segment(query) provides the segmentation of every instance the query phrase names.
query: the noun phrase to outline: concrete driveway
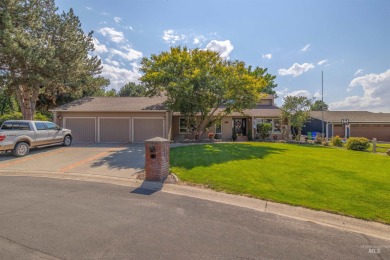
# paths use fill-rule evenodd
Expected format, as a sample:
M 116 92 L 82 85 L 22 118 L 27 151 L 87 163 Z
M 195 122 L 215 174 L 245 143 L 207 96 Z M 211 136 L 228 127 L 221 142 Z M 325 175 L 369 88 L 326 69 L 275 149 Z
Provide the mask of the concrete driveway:
M 144 166 L 144 144 L 77 144 L 69 147 L 56 146 L 36 149 L 32 149 L 27 157 L 17 158 L 13 157 L 10 153 L 0 154 L 0 171 L 19 172 L 32 172 L 36 171 L 41 172 L 77 173 L 91 175 L 101 175 L 117 177 L 131 178 L 135 178 L 137 172 L 143 170 Z

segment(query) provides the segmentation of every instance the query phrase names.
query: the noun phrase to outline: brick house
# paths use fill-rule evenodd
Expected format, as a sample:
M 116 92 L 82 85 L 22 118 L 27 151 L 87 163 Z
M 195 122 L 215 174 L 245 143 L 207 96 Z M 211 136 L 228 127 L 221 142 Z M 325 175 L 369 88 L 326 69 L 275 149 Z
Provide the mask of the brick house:
M 160 137 L 172 140 L 188 139 L 194 139 L 179 113 L 172 113 L 165 108 L 163 104 L 165 99 L 161 97 L 88 97 L 63 105 L 52 110 L 55 123 L 65 128 L 71 129 L 74 136 L 74 142 L 131 142 L 138 143 L 153 137 Z M 255 137 L 255 132 L 249 130 L 255 124 L 261 122 L 272 123 L 272 135 L 279 139 L 281 138 L 281 133 L 280 110 L 274 103 L 275 96 L 269 96 L 260 100 L 253 109 L 244 110 L 243 114 L 239 113 L 234 113 L 225 117 L 219 122 L 209 128 L 200 138 L 207 138 L 207 133 L 212 132 L 222 139 L 227 140 L 231 139 L 234 130 L 242 140 L 247 140 L 248 136 Z

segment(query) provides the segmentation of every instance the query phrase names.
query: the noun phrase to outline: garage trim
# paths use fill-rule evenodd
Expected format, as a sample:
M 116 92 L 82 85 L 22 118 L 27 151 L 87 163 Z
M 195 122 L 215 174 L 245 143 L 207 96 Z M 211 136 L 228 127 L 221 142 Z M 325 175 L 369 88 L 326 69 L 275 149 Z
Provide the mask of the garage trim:
M 129 130 L 132 130 L 128 132 L 129 142 L 133 141 L 132 140 L 132 135 L 133 134 L 129 133 L 133 131 L 132 126 L 132 122 L 131 117 L 98 117 L 97 135 L 97 139 L 99 143 L 100 141 L 100 119 L 127 119 L 128 121 L 129 126 Z
M 97 136 L 96 117 L 63 117 L 63 124 L 64 128 L 68 127 L 66 125 L 66 119 L 94 119 L 95 131 L 95 141 L 93 142 L 97 142 Z
M 132 134 L 131 142 L 134 142 L 134 120 L 137 119 L 158 119 L 162 120 L 163 124 L 162 126 L 163 128 L 163 135 L 164 139 L 166 135 L 165 124 L 166 124 L 165 122 L 166 118 L 164 117 L 132 117 L 131 124 L 131 136 Z

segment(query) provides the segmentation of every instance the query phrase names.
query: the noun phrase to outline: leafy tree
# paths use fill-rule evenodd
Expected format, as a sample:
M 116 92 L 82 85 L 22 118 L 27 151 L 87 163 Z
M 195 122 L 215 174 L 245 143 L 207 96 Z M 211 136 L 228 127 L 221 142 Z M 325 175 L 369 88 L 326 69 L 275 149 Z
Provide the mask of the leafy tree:
M 260 137 L 263 141 L 271 134 L 272 128 L 272 124 L 266 123 L 260 123 L 256 125 L 257 130 L 257 134 L 258 132 Z
M 266 94 L 273 95 L 275 95 L 277 98 L 276 92 L 274 89 L 275 87 L 276 89 L 277 85 L 274 81 L 276 77 L 277 76 L 267 73 L 268 68 L 263 68 L 257 67 L 253 70 L 252 71 L 252 66 L 249 66 L 248 69 L 249 74 L 257 78 L 262 78 L 266 80 L 267 84 L 265 88 L 263 88 L 262 92 Z
M 316 100 L 311 106 L 311 110 L 314 111 L 328 111 L 328 107 L 329 108 L 327 104 L 321 100 Z
M 185 47 L 172 47 L 169 51 L 154 55 L 149 58 L 143 58 L 141 65 L 141 70 L 144 74 L 141 79 L 148 91 L 148 95 L 165 95 L 167 98 L 165 104 L 171 111 L 178 112 L 185 118 L 188 125 L 193 127 L 192 131 L 194 135 L 200 135 L 204 130 L 218 120 L 234 111 L 242 112 L 245 109 L 252 108 L 261 97 L 261 93 L 267 84 L 265 78 L 252 76 L 245 64 L 239 61 L 229 62 L 222 59 L 217 52 L 206 50 L 196 49 L 190 50 Z
M 143 85 L 134 83 L 132 82 L 130 82 L 125 85 L 119 90 L 118 95 L 122 97 L 139 97 L 146 96 L 146 89 Z
M 17 104 L 15 97 L 9 93 L 9 91 L 6 87 L 2 87 L 1 89 L 0 87 L 0 116 L 11 112 L 16 110 Z
M 114 88 L 110 90 L 105 92 L 105 96 L 109 97 L 113 97 L 118 96 L 116 91 Z
M 297 140 L 300 140 L 301 132 L 303 125 L 309 120 L 310 116 L 310 109 L 312 102 L 312 100 L 306 97 L 302 96 L 287 96 L 283 98 L 284 102 L 283 106 L 281 107 L 282 113 L 282 119 L 287 119 L 289 123 L 293 128 L 294 132 L 296 128 L 298 133 L 295 133 Z
M 16 97 L 24 119 L 32 119 L 36 110 L 36 104 L 40 95 L 44 95 L 40 100 L 47 100 L 46 104 L 55 105 L 58 96 L 65 95 L 70 93 L 75 97 L 82 97 L 84 91 L 97 90 L 108 81 L 96 76 L 101 72 L 101 60 L 96 56 L 92 57 L 87 54 L 94 50 L 91 32 L 86 35 L 81 28 L 80 20 L 74 14 L 72 8 L 68 13 L 57 14 L 54 0 L 1 0 L 0 6 L 0 83 L 5 84 Z

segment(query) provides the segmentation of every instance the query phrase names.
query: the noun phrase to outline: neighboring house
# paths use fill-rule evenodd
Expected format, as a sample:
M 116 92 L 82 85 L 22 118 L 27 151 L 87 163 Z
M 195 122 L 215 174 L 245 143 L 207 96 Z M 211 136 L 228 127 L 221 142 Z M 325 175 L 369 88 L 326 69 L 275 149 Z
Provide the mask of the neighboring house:
M 131 142 L 138 143 L 150 138 L 158 136 L 172 140 L 189 139 L 193 139 L 189 129 L 187 129 L 184 119 L 177 113 L 172 114 L 162 105 L 166 98 L 160 97 L 88 97 L 63 105 L 52 110 L 55 122 L 59 125 L 72 130 L 75 142 Z M 281 134 L 280 109 L 274 105 L 275 96 L 269 96 L 262 99 L 253 109 L 246 110 L 242 113 L 235 113 L 223 118 L 220 122 L 209 128 L 205 134 L 200 138 L 207 138 L 207 133 L 212 132 L 219 135 L 224 140 L 228 140 L 232 138 L 233 129 L 242 138 L 247 139 L 248 134 L 252 134 L 251 138 L 255 137 L 255 131 L 250 131 L 249 128 L 260 122 L 267 122 L 272 124 L 273 128 L 271 135 L 281 139 Z
M 369 139 L 377 138 L 378 141 L 390 141 L 390 113 L 376 113 L 364 111 L 324 111 L 323 116 L 325 135 L 330 138 L 337 135 L 341 137 L 365 137 Z M 311 111 L 311 120 L 305 124 L 302 133 L 307 135 L 307 132 L 322 132 L 322 128 L 321 124 L 322 118 L 322 111 Z M 349 127 L 341 122 L 347 118 L 349 122 Z

